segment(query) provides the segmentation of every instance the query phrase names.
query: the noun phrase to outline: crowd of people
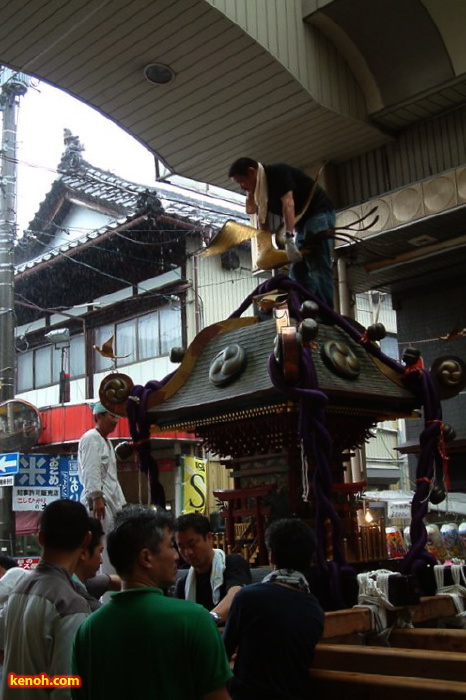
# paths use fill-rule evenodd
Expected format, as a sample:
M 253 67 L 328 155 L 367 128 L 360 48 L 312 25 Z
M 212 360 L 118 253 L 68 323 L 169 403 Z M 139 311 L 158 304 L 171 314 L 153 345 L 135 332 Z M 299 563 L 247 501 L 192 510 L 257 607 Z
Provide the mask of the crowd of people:
M 209 519 L 198 513 L 183 514 L 176 520 L 163 509 L 127 505 L 118 477 L 115 453 L 109 438 L 120 418 L 99 402 L 92 407 L 95 425 L 83 435 L 78 444 L 78 469 L 83 489 L 82 503 L 59 498 L 46 506 L 40 519 L 39 540 L 42 550 L 40 562 L 31 573 L 20 568 L 12 557 L 0 556 L 0 700 L 29 700 L 33 686 L 35 700 L 102 700 L 108 699 L 205 700 L 306 700 L 311 693 L 309 672 L 316 644 L 323 631 L 324 612 L 311 592 L 305 575 L 311 564 L 316 544 L 313 531 L 299 519 L 288 518 L 273 521 L 265 535 L 272 570 L 260 583 L 253 583 L 248 563 L 242 556 L 215 549 Z M 290 264 L 290 276 L 328 305 L 333 305 L 332 236 L 335 224 L 334 206 L 323 189 L 302 171 L 285 164 L 264 165 L 250 158 L 239 158 L 230 168 L 229 175 L 247 194 L 247 210 L 256 229 L 271 230 L 273 217 L 279 217 L 286 228 L 285 246 Z
M 104 533 L 100 519 L 90 515 L 83 504 L 62 498 L 47 505 L 40 519 L 39 539 L 42 549 L 41 561 L 31 573 L 20 570 L 12 560 L 0 562 L 0 585 L 10 571 L 23 571 L 12 585 L 5 586 L 4 607 L 0 614 L 0 648 L 4 653 L 1 696 L 4 700 L 29 698 L 33 686 L 35 698 L 87 700 L 111 698 L 154 698 L 162 700 L 296 700 L 310 697 L 309 669 L 316 644 L 322 632 L 324 614 L 308 585 L 305 575 L 313 557 L 315 546 L 314 532 L 302 521 L 291 518 L 274 521 L 267 530 L 266 539 L 272 571 L 259 583 L 252 583 L 248 563 L 239 555 L 227 555 L 215 548 L 208 518 L 196 513 L 183 515 L 176 519 L 166 510 L 131 505 L 117 511 L 105 539 L 108 558 L 116 574 L 98 574 L 104 546 Z M 21 685 L 18 678 L 42 679 L 42 685 Z M 109 602 L 101 603 L 103 593 L 113 589 Z M 68 677 L 70 686 L 49 684 Z M 75 677 L 80 679 L 80 686 L 73 685 Z M 45 687 L 44 674 L 51 682 Z

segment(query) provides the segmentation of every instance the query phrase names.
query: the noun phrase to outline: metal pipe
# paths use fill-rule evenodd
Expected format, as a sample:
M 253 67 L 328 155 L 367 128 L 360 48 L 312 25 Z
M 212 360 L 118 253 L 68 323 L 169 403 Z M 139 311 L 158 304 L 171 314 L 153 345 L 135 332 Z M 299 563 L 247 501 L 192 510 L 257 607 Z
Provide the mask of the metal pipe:
M 352 312 L 350 300 L 350 295 L 348 285 L 346 263 L 344 259 L 340 257 L 337 261 L 338 290 L 339 294 L 339 310 L 341 314 L 348 317 L 352 317 Z
M 195 326 L 195 333 L 196 335 L 202 330 L 201 325 L 201 313 L 199 299 L 199 292 L 198 285 L 199 287 L 198 272 L 198 256 L 194 255 L 192 259 L 193 261 L 193 284 L 194 304 Z
M 339 310 L 341 314 L 350 318 L 354 318 L 354 312 L 351 303 L 351 296 L 349 291 L 347 275 L 347 269 L 345 260 L 340 257 L 337 261 L 338 291 L 339 293 Z M 351 474 L 346 473 L 349 482 L 367 481 L 367 473 L 365 453 L 365 449 L 363 445 L 362 447 L 356 449 L 353 457 L 350 458 L 350 468 Z

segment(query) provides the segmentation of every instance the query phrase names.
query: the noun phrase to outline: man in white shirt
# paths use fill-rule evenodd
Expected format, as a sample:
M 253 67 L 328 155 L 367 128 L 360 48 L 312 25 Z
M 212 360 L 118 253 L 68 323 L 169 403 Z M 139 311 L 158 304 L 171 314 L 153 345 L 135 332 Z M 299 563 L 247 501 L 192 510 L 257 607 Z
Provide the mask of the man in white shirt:
M 10 593 L 12 592 L 23 577 L 28 575 L 28 571 L 20 567 L 15 559 L 6 555 L 0 555 L 0 609 L 3 607 L 7 600 Z
M 28 576 L 30 572 L 23 568 L 19 567 L 15 559 L 6 555 L 0 555 L 0 616 L 2 616 L 0 620 L 0 626 L 4 625 L 3 614 L 4 608 L 10 594 L 12 593 L 23 578 Z M 0 652 L 0 685 L 3 677 L 3 652 Z
M 108 437 L 115 429 L 118 423 L 119 417 L 111 413 L 99 402 L 94 405 L 93 412 L 96 425 L 81 437 L 78 447 L 78 461 L 79 477 L 83 485 L 83 502 L 92 516 L 101 520 L 104 532 L 107 533 L 112 527 L 115 513 L 124 506 L 126 501 L 118 479 L 116 459 L 114 449 Z M 115 572 L 108 559 L 105 547 L 102 559 L 102 573 L 111 574 Z

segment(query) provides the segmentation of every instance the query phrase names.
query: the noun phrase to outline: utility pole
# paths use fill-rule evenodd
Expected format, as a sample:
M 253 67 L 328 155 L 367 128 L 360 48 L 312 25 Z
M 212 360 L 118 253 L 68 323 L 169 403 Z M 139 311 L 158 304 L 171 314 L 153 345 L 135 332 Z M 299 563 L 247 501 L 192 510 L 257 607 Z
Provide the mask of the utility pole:
M 26 94 L 30 80 L 25 74 L 15 72 L 5 67 L 0 67 L 0 109 L 3 113 L 2 126 L 0 194 L 0 402 L 15 398 L 15 368 L 16 364 L 14 314 L 14 244 L 16 236 L 17 147 L 17 116 L 20 97 Z M 2 487 L 1 491 L 0 504 L 0 545 L 4 550 L 6 543 L 10 543 L 13 550 L 15 539 L 15 521 L 12 506 L 12 487 Z

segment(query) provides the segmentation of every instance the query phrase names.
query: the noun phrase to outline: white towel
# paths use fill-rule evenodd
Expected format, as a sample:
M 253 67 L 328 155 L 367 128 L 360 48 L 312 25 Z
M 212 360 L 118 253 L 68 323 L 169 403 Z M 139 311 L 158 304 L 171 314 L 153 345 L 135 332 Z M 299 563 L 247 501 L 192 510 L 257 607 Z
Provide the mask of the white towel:
M 223 576 L 225 568 L 225 554 L 223 550 L 219 549 L 214 549 L 210 580 L 212 591 L 212 599 L 215 606 L 220 602 L 220 589 L 223 584 Z M 196 601 L 196 576 L 194 568 L 190 567 L 185 583 L 185 599 L 187 600 Z
M 463 565 L 454 564 L 449 567 L 453 581 L 453 585 L 446 586 L 444 581 L 445 565 L 434 565 L 434 572 L 437 588 L 436 595 L 450 595 L 459 614 L 465 616 L 464 608 L 464 604 L 466 596 L 466 589 L 461 583 L 461 578 L 465 584 L 466 582 L 463 567 Z
M 246 204 L 246 211 L 250 217 L 250 222 L 252 227 L 259 229 L 261 224 L 266 224 L 268 212 L 268 191 L 267 180 L 264 167 L 261 163 L 258 163 L 257 176 L 256 184 L 254 194 L 248 196 Z

